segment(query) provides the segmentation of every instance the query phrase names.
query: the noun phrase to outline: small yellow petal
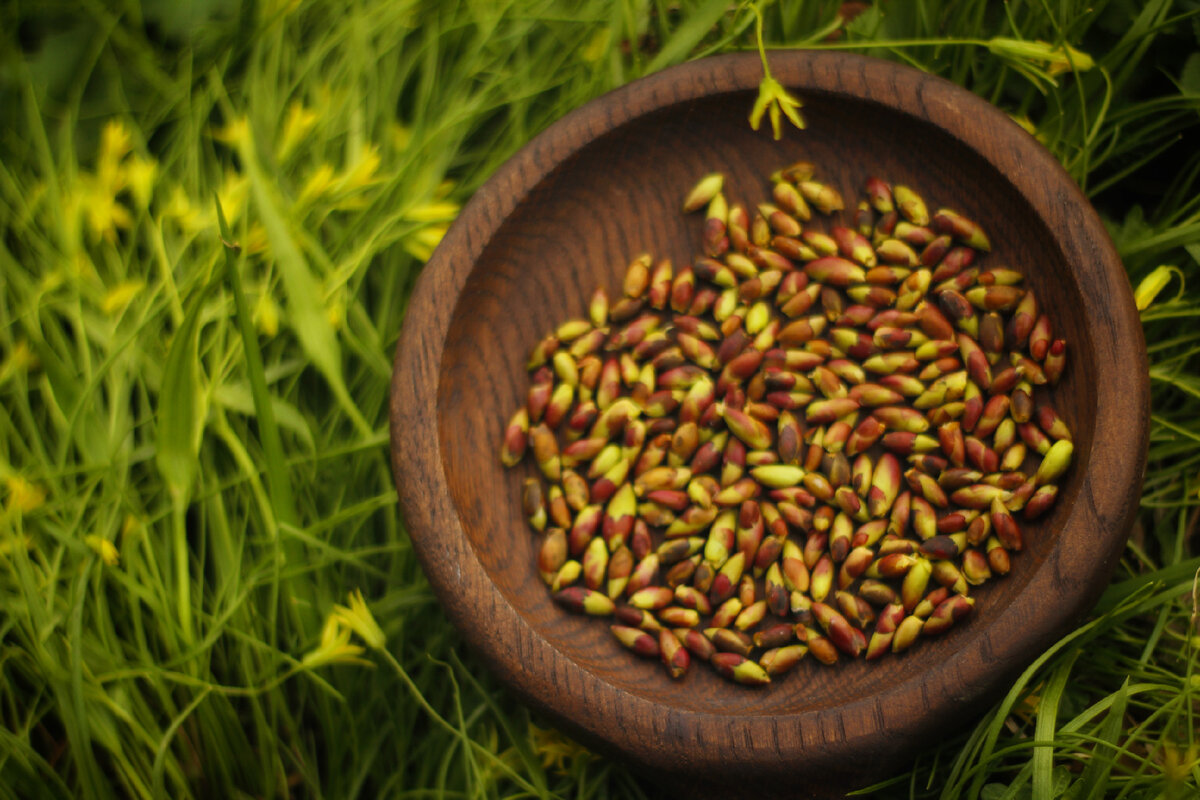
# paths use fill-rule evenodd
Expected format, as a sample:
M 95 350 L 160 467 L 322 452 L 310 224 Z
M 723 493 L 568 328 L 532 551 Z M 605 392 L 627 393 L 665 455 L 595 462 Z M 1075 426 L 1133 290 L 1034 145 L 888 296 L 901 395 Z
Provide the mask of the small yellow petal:
M 1169 283 L 1173 274 L 1179 274 L 1181 285 L 1183 281 L 1183 274 L 1177 267 L 1164 265 L 1156 268 L 1140 282 L 1134 293 L 1135 305 L 1140 312 L 1146 310 Z
M 85 220 L 94 240 L 104 239 L 110 241 L 115 241 L 117 228 L 128 229 L 132 224 L 132 218 L 127 209 L 117 201 L 114 192 L 97 181 L 82 179 L 80 183 L 83 190 L 81 198 Z
M 1022 128 L 1032 135 L 1037 135 L 1037 128 L 1027 115 L 1017 115 L 1009 114 L 1010 118 Z
M 176 221 L 184 231 L 193 232 L 205 227 L 204 215 L 194 205 L 182 187 L 175 185 L 172 189 L 167 202 L 162 211 L 163 216 Z
M 132 137 L 129 131 L 120 120 L 110 120 L 105 126 L 102 132 L 97 162 L 96 176 L 100 185 L 113 194 L 121 190 L 125 184 L 125 175 L 120 163 L 126 154 L 130 152 L 132 145 Z
M 997 55 L 1011 59 L 1025 61 L 1045 69 L 1051 77 L 1070 71 L 1082 72 L 1091 69 L 1094 65 L 1094 61 L 1088 54 L 1068 45 L 1056 46 L 1041 40 L 1023 40 L 1006 37 L 994 37 L 987 42 L 988 50 Z
M 232 120 L 223 127 L 213 130 L 212 134 L 213 138 L 226 144 L 235 146 L 244 141 L 250 134 L 248 119 L 244 115 Z
M 318 120 L 317 112 L 307 108 L 298 101 L 293 101 L 288 108 L 277 148 L 277 157 L 279 161 L 285 161 L 294 152 L 296 147 L 309 135 Z
M 116 566 L 119 561 L 119 552 L 113 543 L 107 539 L 95 534 L 89 534 L 84 537 L 85 542 L 101 559 L 108 566 Z
M 135 154 L 129 160 L 125 168 L 129 187 L 138 208 L 143 210 L 147 208 L 152 197 L 158 164 L 154 159 L 145 159 Z
M 5 479 L 8 495 L 5 507 L 24 513 L 30 513 L 44 505 L 46 498 L 46 493 L 44 489 L 28 481 L 20 476 L 10 476 Z
M 445 225 L 431 225 L 417 231 L 403 240 L 403 245 L 406 251 L 416 259 L 427 262 L 449 228 Z
M 588 43 L 581 52 L 581 56 L 584 61 L 590 63 L 594 63 L 600 60 L 608 50 L 611 39 L 612 31 L 607 25 L 599 28 Z
M 773 136 L 774 140 L 780 140 L 782 133 L 781 127 L 780 110 L 777 102 L 771 104 L 768 108 L 768 112 L 770 119 Z
M 543 768 L 553 768 L 560 774 L 568 774 L 572 763 L 579 759 L 590 760 L 593 756 L 589 750 L 556 730 L 548 728 L 544 729 L 529 723 L 529 737 L 534 753 L 541 757 Z
M 110 315 L 123 310 L 128 304 L 145 286 L 144 282 L 139 280 L 122 282 L 106 293 L 100 304 L 101 311 Z
M 358 658 L 366 651 L 363 647 L 350 644 L 351 630 L 342 627 L 337 617 L 331 614 L 327 619 L 323 630 L 320 644 L 302 657 L 302 665 L 310 669 L 334 663 L 354 663 L 372 666 L 371 662 Z
M 244 210 L 248 194 L 248 178 L 229 168 L 225 174 L 224 179 L 217 193 L 219 201 L 227 220 L 231 222 L 241 216 Z
M 279 327 L 279 308 L 267 290 L 260 293 L 253 314 L 253 319 L 259 332 L 268 337 L 273 337 L 277 334 Z
M 1068 45 L 1064 45 L 1056 50 L 1048 71 L 1051 75 L 1055 75 L 1070 71 L 1081 72 L 1090 70 L 1094 65 L 1094 60 L 1086 53 Z
M 130 151 L 132 144 L 132 136 L 121 120 L 110 120 L 105 126 L 102 132 L 99 161 L 118 161 Z
M 759 94 L 753 107 L 749 117 L 749 121 L 752 129 L 756 131 L 760 129 L 761 120 L 771 100 L 765 81 L 760 87 Z
M 331 301 L 326 310 L 329 323 L 335 330 L 340 330 L 344 322 L 346 309 L 345 302 L 339 297 Z
M 297 204 L 306 205 L 327 192 L 334 183 L 335 171 L 331 164 L 326 163 L 321 165 L 309 176 L 301 190 L 297 199 Z
M 349 595 L 350 608 L 336 604 L 333 609 L 332 615 L 355 632 L 373 649 L 382 649 L 386 643 L 386 636 L 368 608 L 360 590 L 356 590 Z
M 360 189 L 375 181 L 375 174 L 381 162 L 378 146 L 371 144 L 366 144 L 356 160 L 347 170 L 342 179 L 340 188 L 344 190 L 351 190 Z
M 453 220 L 459 212 L 460 206 L 456 203 L 446 201 L 425 204 L 408 209 L 404 215 L 407 219 L 417 222 L 440 222 Z

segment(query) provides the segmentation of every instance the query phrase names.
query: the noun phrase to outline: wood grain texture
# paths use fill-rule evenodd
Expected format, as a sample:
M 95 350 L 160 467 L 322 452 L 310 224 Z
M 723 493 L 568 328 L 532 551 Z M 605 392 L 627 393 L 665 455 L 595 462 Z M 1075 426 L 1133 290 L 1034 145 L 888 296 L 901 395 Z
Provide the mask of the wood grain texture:
M 661 776 L 722 795 L 826 796 L 872 780 L 957 728 L 1092 606 L 1114 569 L 1138 501 L 1148 433 L 1148 383 L 1144 341 L 1125 272 L 1096 214 L 1053 157 L 999 110 L 944 80 L 883 61 L 836 53 L 777 53 L 770 58 L 774 75 L 804 98 L 810 127 L 776 142 L 745 122 L 762 73 L 756 54 L 738 54 L 682 65 L 612 92 L 562 119 L 511 159 L 471 200 L 420 277 L 397 350 L 390 408 L 394 474 L 410 536 L 446 613 L 481 657 L 521 696 L 581 740 Z M 839 188 L 850 202 L 870 173 L 914 186 L 934 205 L 952 206 L 983 223 L 995 247 L 983 263 L 1020 268 L 1070 346 L 1067 370 L 1056 392 L 1056 405 L 1076 433 L 1075 461 L 1053 512 L 1029 528 L 1012 574 L 979 590 L 977 612 L 966 624 L 899 657 L 827 668 L 809 662 L 764 691 L 734 687 L 702 668 L 673 684 L 657 664 L 637 661 L 615 644 L 603 623 L 568 615 L 552 604 L 534 569 L 536 543 L 520 513 L 519 484 L 534 468 L 502 469 L 497 456 L 502 427 L 528 387 L 523 363 L 532 344 L 567 316 L 581 316 L 596 285 L 619 295 L 620 277 L 630 257 L 645 250 L 687 264 L 698 249 L 700 218 L 680 215 L 677 204 L 699 175 L 716 169 L 727 173 L 727 197 L 752 204 L 769 194 L 768 173 L 800 157 L 818 164 L 818 178 Z

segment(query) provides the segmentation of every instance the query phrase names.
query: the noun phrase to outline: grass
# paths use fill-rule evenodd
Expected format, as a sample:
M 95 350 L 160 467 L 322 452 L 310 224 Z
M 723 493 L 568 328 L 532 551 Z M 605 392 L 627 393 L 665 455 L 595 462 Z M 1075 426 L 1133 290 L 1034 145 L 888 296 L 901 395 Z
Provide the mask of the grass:
M 651 792 L 621 766 L 589 753 L 535 719 L 472 660 L 432 599 L 398 518 L 387 458 L 386 414 L 390 359 L 413 280 L 458 208 L 501 162 L 555 119 L 604 91 L 675 62 L 754 44 L 754 14 L 725 1 L 263 1 L 51 0 L 4 4 L 0 18 L 0 484 L 0 797 L 642 797 Z M 931 744 L 906 773 L 871 790 L 878 797 L 1195 797 L 1200 785 L 1199 547 L 1200 339 L 1200 154 L 1192 143 L 1200 125 L 1200 5 L 1192 1 L 883 2 L 844 25 L 829 2 L 763 4 L 763 33 L 768 47 L 843 47 L 912 64 L 964 85 L 1015 115 L 1062 161 L 1101 211 L 1142 296 L 1153 387 L 1153 428 L 1141 512 L 1117 574 L 1092 618 L 1041 657 L 969 731 Z M 1164 264 L 1177 268 L 1163 292 L 1150 297 Z

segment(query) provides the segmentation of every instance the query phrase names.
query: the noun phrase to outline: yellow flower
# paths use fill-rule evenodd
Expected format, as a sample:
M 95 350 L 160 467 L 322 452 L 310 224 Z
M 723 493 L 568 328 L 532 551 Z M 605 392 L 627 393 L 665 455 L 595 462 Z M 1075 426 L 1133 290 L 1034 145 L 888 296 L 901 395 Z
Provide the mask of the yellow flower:
M 100 304 L 101 310 L 107 314 L 113 314 L 122 311 L 128 304 L 145 286 L 144 281 L 136 280 L 134 281 L 123 281 L 106 293 Z
M 374 666 L 369 662 L 359 657 L 365 652 L 363 647 L 350 644 L 351 630 L 340 626 L 337 616 L 331 615 L 327 619 L 323 630 L 320 644 L 302 657 L 302 666 L 313 669 L 330 664 L 356 664 Z
M 369 143 L 364 145 L 358 157 L 343 175 L 339 188 L 343 190 L 354 190 L 363 188 L 375 181 L 375 174 L 381 162 L 378 146 Z
M 315 169 L 303 186 L 297 199 L 297 205 L 306 205 L 327 192 L 334 183 L 335 171 L 331 164 L 325 163 Z
M 183 189 L 178 185 L 174 185 L 172 189 L 167 202 L 162 211 L 164 217 L 176 220 L 184 231 L 193 232 L 205 227 L 204 215 L 192 205 L 191 200 Z
M 386 643 L 386 636 L 371 613 L 364 600 L 360 589 L 349 594 L 350 608 L 339 605 L 334 606 L 332 616 L 356 632 L 372 649 L 379 650 L 383 649 Z
M 138 155 L 133 155 L 125 166 L 128 185 L 138 208 L 145 210 L 148 206 L 153 193 L 154 186 L 158 165 L 154 159 L 143 158 Z
M 751 126 L 754 130 L 758 131 L 764 113 L 769 113 L 774 139 L 779 140 L 782 134 L 781 123 L 781 113 L 797 128 L 803 130 L 806 126 L 805 121 L 798 111 L 802 104 L 800 100 L 787 92 L 781 84 L 767 73 L 760 84 L 759 94 L 749 118 Z
M 1096 65 L 1090 55 L 1068 45 L 1053 45 L 1041 40 L 1028 41 L 1004 37 L 993 37 L 987 44 L 989 50 L 994 54 L 1012 60 L 1028 62 L 1045 70 L 1050 77 L 1072 71 L 1080 72 L 1089 70 Z
M 115 191 L 101 179 L 84 176 L 80 180 L 81 194 L 79 201 L 82 206 L 86 222 L 95 241 L 101 238 L 115 243 L 117 229 L 129 229 L 132 225 L 132 218 L 129 212 L 116 198 Z
M 1038 129 L 1037 125 L 1026 115 L 1019 116 L 1010 114 L 1010 118 L 1044 145 L 1048 143 L 1048 138 L 1046 134 Z
M 225 215 L 232 225 L 232 221 L 238 219 L 244 210 L 248 193 L 248 178 L 229 168 L 225 174 L 221 187 L 217 191 L 218 199 Z
M 344 301 L 340 296 L 334 298 L 327 307 L 327 318 L 331 326 L 336 330 L 340 330 L 345 320 L 346 306 Z
M 544 769 L 552 767 L 560 774 L 567 774 L 572 763 L 579 759 L 592 759 L 592 753 L 581 745 L 553 729 L 542 729 L 530 722 L 529 733 L 534 752 L 541 756 Z
M 248 120 L 244 115 L 230 121 L 223 127 L 213 130 L 212 134 L 213 138 L 224 143 L 232 146 L 236 146 L 247 138 L 250 133 Z
M 22 513 L 29 513 L 36 510 L 45 504 L 46 494 L 44 489 L 26 480 L 20 476 L 8 476 L 5 481 L 8 492 L 6 507 L 10 509 L 14 509 Z
M 461 208 L 456 202 L 444 201 L 420 205 L 407 210 L 404 215 L 407 219 L 417 222 L 441 222 L 454 220 Z
M 315 111 L 307 108 L 298 101 L 293 101 L 289 106 L 280 136 L 279 143 L 277 147 L 277 157 L 279 161 L 286 161 L 294 151 L 296 147 L 311 131 L 317 122 L 318 116 Z
M 1162 762 L 1162 774 L 1169 786 L 1181 786 L 1188 782 L 1191 771 L 1196 767 L 1200 751 L 1195 744 L 1189 745 L 1185 750 L 1173 743 L 1168 743 L 1163 745 Z
M 1180 296 L 1182 295 L 1184 278 L 1182 273 L 1176 266 L 1159 266 L 1141 281 L 1134 293 L 1135 305 L 1139 311 L 1144 311 L 1150 306 L 1161 292 L 1169 284 L 1172 274 L 1178 274 L 1181 282 Z
M 21 339 L 17 341 L 12 350 L 0 365 L 0 385 L 18 373 L 26 372 L 37 367 L 39 363 L 38 359 L 25 340 Z
M 119 554 L 117 548 L 112 542 L 105 538 L 95 534 L 89 534 L 84 537 L 85 542 L 101 559 L 108 566 L 116 566 L 119 561 Z
M 257 300 L 253 314 L 253 320 L 260 333 L 268 337 L 273 337 L 277 334 L 279 327 L 279 309 L 268 291 L 264 288 Z
M 590 63 L 594 63 L 600 60 L 608 50 L 612 32 L 610 27 L 605 26 L 598 29 L 589 42 L 581 52 L 581 56 L 584 61 Z
M 421 261 L 428 261 L 434 250 L 440 242 L 449 228 L 445 225 L 431 225 L 417 231 L 403 240 L 403 246 L 409 254 Z
M 96 176 L 102 188 L 114 195 L 124 187 L 126 178 L 120 162 L 130 151 L 132 146 L 132 135 L 120 120 L 111 120 L 105 126 L 102 132 L 97 164 Z

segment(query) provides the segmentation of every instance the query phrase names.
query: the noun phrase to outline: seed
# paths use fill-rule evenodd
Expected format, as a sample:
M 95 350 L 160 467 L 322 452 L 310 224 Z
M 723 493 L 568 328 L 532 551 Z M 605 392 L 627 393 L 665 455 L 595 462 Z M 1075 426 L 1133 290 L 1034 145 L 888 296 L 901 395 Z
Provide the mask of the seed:
M 1071 441 L 1070 429 L 1053 408 L 1047 404 L 1037 407 L 1035 414 L 1038 425 L 1048 435 L 1054 439 L 1062 441 Z
M 638 655 L 645 658 L 657 658 L 660 654 L 659 638 L 638 628 L 621 625 L 611 625 L 610 630 L 621 645 Z
M 688 213 L 696 211 L 704 207 L 723 189 L 724 176 L 720 173 L 710 173 L 701 178 L 688 193 L 683 203 L 683 212 Z
M 584 587 L 568 587 L 555 592 L 554 600 L 572 612 L 595 616 L 604 616 L 611 615 L 616 607 L 612 600 L 603 594 Z
M 673 632 L 663 628 L 658 634 L 658 647 L 661 659 L 670 676 L 674 680 L 682 679 L 690 666 L 690 657 L 689 652 Z
M 712 656 L 710 663 L 721 676 L 739 684 L 752 686 L 763 685 L 770 683 L 770 675 L 758 664 L 737 653 L 717 653 Z
M 969 613 L 974 605 L 974 599 L 960 595 L 953 595 L 938 605 L 922 627 L 921 634 L 926 636 L 939 634 L 944 632 Z
M 742 631 L 725 628 L 710 627 L 704 630 L 704 635 L 710 639 L 718 651 L 726 653 L 734 653 L 747 658 L 754 648 L 752 637 Z
M 734 621 L 734 627 L 740 631 L 746 631 L 758 625 L 765 617 L 768 610 L 766 600 L 761 600 L 745 606 Z
M 792 669 L 803 657 L 809 650 L 804 645 L 794 644 L 785 646 L 776 647 L 768 650 L 759 658 L 759 665 L 769 677 L 783 674 Z
M 1023 545 L 1023 538 L 1020 530 L 1011 514 L 998 495 L 992 500 L 990 508 L 990 517 L 995 534 L 1002 545 L 1009 550 L 1021 550 Z
M 929 224 L 932 229 L 940 233 L 952 234 L 965 244 L 978 250 L 986 251 L 990 250 L 990 242 L 980 226 L 976 223 L 949 209 L 942 208 L 935 213 Z
M 1035 476 L 1036 484 L 1048 484 L 1058 479 L 1070 465 L 1073 453 L 1073 445 L 1069 439 L 1061 439 L 1053 444 L 1045 454 Z
M 839 192 L 829 186 L 810 180 L 798 182 L 798 189 L 805 199 L 825 215 L 844 209 L 843 199 Z

